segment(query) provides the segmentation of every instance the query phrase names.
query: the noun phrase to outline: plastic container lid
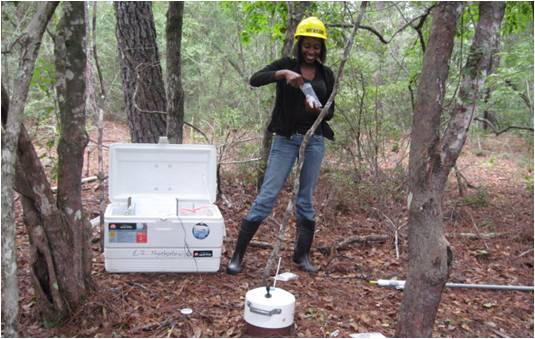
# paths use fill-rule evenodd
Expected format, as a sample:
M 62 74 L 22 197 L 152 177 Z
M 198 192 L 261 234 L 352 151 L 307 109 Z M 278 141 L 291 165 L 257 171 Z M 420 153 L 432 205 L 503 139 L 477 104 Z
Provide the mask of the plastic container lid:
M 109 158 L 109 198 L 112 202 L 126 199 L 131 196 L 170 196 L 186 200 L 199 200 L 214 203 L 216 199 L 217 185 L 216 166 L 217 168 L 216 151 L 215 145 L 165 144 L 111 144 Z
M 280 288 L 276 288 L 270 287 L 270 293 L 271 297 L 266 297 L 267 291 L 265 287 L 259 287 L 254 289 L 250 290 L 246 293 L 246 300 L 250 301 L 257 305 L 276 307 L 291 305 L 295 303 L 295 299 L 294 295 Z

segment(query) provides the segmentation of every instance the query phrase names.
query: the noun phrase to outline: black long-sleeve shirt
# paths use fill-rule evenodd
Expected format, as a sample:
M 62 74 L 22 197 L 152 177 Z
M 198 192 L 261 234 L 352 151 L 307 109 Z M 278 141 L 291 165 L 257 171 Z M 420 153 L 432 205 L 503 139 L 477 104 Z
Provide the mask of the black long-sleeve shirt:
M 276 100 L 268 130 L 270 132 L 289 137 L 295 132 L 304 133 L 311 127 L 317 116 L 316 114 L 305 109 L 305 97 L 301 90 L 286 83 L 286 79 L 275 80 L 274 73 L 279 70 L 287 69 L 295 72 L 301 74 L 300 66 L 294 58 L 284 57 L 266 66 L 252 75 L 250 79 L 251 86 L 257 87 L 276 82 Z M 334 83 L 334 76 L 331 69 L 317 62 L 316 78 L 310 81 L 322 105 L 325 105 L 333 89 Z M 326 121 L 332 118 L 334 111 L 334 101 L 319 127 L 314 133 L 320 134 L 329 139 L 334 141 L 334 133 Z

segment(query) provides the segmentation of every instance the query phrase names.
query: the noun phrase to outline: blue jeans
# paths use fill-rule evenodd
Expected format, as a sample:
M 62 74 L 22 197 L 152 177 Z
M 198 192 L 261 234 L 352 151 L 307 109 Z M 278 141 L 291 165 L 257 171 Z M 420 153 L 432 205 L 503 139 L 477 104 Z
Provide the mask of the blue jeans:
M 276 199 L 286 180 L 295 162 L 298 158 L 299 148 L 305 136 L 301 134 L 294 134 L 289 138 L 283 136 L 275 135 L 273 139 L 271 149 L 262 187 L 251 208 L 246 218 L 248 221 L 262 221 L 271 213 Z M 324 154 L 324 140 L 322 135 L 313 135 L 309 141 L 305 150 L 305 156 L 300 178 L 300 186 L 296 201 L 295 209 L 298 220 L 306 219 L 313 221 L 315 216 L 315 211 L 313 207 L 313 194 L 316 183 L 320 173 L 320 169 Z

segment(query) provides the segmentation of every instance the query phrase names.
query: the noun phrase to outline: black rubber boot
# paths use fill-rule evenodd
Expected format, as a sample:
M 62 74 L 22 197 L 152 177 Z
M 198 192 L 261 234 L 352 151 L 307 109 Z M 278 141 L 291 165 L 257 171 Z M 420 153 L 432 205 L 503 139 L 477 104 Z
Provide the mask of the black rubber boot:
M 315 222 L 310 220 L 302 219 L 304 220 L 298 220 L 298 224 L 296 240 L 296 245 L 294 251 L 293 258 L 292 258 L 295 263 L 305 271 L 308 272 L 314 273 L 318 271 L 318 268 L 313 265 L 310 259 L 309 255 L 313 239 L 314 238 Z
M 227 266 L 227 273 L 233 275 L 238 273 L 242 271 L 242 263 L 247 247 L 260 225 L 262 221 L 258 221 L 254 222 L 243 219 L 241 224 L 240 229 L 239 235 L 236 243 L 236 247 L 233 255 Z

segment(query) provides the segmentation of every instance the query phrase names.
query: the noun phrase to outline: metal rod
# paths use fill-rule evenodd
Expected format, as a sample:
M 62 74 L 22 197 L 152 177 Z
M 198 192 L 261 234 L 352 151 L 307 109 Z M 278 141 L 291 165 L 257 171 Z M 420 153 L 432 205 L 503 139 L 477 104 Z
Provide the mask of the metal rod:
M 520 285 L 516 286 L 512 285 L 505 285 L 483 284 L 473 284 L 451 283 L 446 283 L 444 287 L 455 288 L 465 288 L 484 289 L 507 290 L 529 291 L 534 291 L 534 286 L 524 286 Z M 380 279 L 376 281 L 370 281 L 370 283 L 375 284 L 386 287 L 393 287 L 397 289 L 404 289 L 405 285 L 405 280 L 396 280 Z
M 458 288 L 467 288 L 490 289 L 497 289 L 510 290 L 529 291 L 533 291 L 535 287 L 531 286 L 523 286 L 503 285 L 481 284 L 472 284 L 450 283 L 446 283 L 445 287 Z
M 279 271 L 282 257 L 279 257 L 278 266 L 277 265 L 276 275 L 275 273 L 273 288 L 275 288 L 277 280 L 277 278 Z

